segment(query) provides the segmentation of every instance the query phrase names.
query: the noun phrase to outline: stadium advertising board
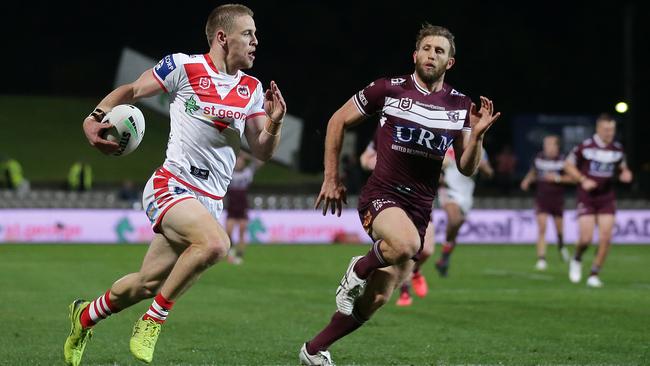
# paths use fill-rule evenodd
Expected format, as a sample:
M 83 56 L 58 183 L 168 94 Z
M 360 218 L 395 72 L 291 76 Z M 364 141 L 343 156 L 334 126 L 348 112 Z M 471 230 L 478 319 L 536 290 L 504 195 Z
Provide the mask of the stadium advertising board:
M 18 209 L 14 210 L 0 210 L 0 243 L 140 243 L 150 241 L 153 235 L 149 222 L 143 212 L 134 210 L 55 210 Z M 311 244 L 341 242 L 371 242 L 362 228 L 356 210 L 344 210 L 341 217 L 330 216 L 324 217 L 317 211 L 308 210 L 302 211 L 281 210 L 251 211 L 247 239 L 254 243 L 282 243 Z M 473 210 L 461 230 L 458 241 L 462 243 L 499 243 L 510 244 L 533 243 L 536 239 L 536 224 L 533 210 Z M 650 210 L 622 210 L 617 213 L 613 242 L 618 243 L 650 244 Z M 575 211 L 565 211 L 565 242 L 575 243 L 577 232 Z M 443 240 L 446 217 L 442 211 L 435 211 L 434 216 L 437 241 Z M 555 242 L 554 228 L 551 224 L 547 234 L 549 242 Z

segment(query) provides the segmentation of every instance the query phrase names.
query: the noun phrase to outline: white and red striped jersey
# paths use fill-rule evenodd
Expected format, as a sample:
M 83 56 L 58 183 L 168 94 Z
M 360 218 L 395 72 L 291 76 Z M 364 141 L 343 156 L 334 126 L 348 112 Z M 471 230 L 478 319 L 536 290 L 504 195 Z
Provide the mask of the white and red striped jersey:
M 208 55 L 189 55 L 176 53 L 164 57 L 153 69 L 153 74 L 163 90 L 169 94 L 171 126 L 164 167 L 186 186 L 215 199 L 223 198 L 231 179 L 246 122 L 255 116 L 264 115 L 264 93 L 259 80 L 240 71 L 235 75 L 229 75 L 219 72 Z

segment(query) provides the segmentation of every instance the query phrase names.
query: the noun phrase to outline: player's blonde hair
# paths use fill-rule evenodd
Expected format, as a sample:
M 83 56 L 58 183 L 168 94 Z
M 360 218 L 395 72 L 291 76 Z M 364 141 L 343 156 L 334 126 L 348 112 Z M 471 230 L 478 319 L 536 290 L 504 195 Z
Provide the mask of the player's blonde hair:
M 440 26 L 435 26 L 427 22 L 422 24 L 421 28 L 418 33 L 416 39 L 416 50 L 419 49 L 421 41 L 425 38 L 429 36 L 439 36 L 447 38 L 450 44 L 449 56 L 454 57 L 456 52 L 455 41 L 455 37 L 447 28 Z
M 211 12 L 208 18 L 205 29 L 206 36 L 209 44 L 211 46 L 217 30 L 222 29 L 226 32 L 230 32 L 232 28 L 235 18 L 241 16 L 245 16 L 247 15 L 253 17 L 254 13 L 251 9 L 244 5 L 238 4 L 225 4 L 217 7 Z

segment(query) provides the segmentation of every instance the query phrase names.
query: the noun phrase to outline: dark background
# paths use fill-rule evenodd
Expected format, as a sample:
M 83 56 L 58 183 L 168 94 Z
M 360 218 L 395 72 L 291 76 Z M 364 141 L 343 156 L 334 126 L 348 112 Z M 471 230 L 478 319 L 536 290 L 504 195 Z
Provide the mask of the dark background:
M 260 43 L 254 68 L 249 72 L 266 83 L 272 79 L 279 83 L 291 112 L 305 120 L 301 165 L 304 171 L 321 171 L 324 133 L 329 116 L 355 92 L 378 77 L 411 73 L 415 34 L 423 21 L 448 27 L 456 35 L 457 63 L 447 74 L 447 82 L 476 100 L 480 94 L 491 97 L 504 116 L 489 133 L 486 148 L 492 155 L 511 140 L 511 122 L 515 115 L 526 113 L 564 114 L 594 114 L 613 111 L 615 103 L 626 98 L 632 109 L 623 118 L 621 139 L 627 147 L 634 168 L 642 167 L 649 159 L 643 141 L 650 131 L 643 106 L 650 96 L 647 86 L 650 82 L 650 17 L 647 5 L 629 1 L 532 2 L 402 1 L 298 1 L 294 2 L 246 1 L 247 5 L 254 10 Z M 8 4 L 2 15 L 3 80 L 0 94 L 16 94 L 101 97 L 111 90 L 121 48 L 128 46 L 157 59 L 172 52 L 201 53 L 208 51 L 204 28 L 207 15 L 219 2 L 194 1 L 176 2 L 23 2 Z M 369 140 L 375 124 L 370 122 L 358 126 L 360 148 Z M 629 31 L 625 32 L 626 12 Z

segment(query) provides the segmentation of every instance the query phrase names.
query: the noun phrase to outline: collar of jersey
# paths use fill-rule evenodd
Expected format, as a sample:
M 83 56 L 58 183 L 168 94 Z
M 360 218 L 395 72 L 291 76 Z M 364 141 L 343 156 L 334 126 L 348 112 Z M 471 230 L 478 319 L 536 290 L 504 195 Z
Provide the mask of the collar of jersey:
M 241 71 L 239 69 L 238 72 L 234 75 L 229 75 L 224 73 L 220 73 L 214 64 L 213 61 L 207 52 L 205 55 L 204 53 L 204 57 L 208 65 L 212 71 L 213 71 L 221 77 L 228 79 L 234 80 L 238 78 L 239 76 Z

